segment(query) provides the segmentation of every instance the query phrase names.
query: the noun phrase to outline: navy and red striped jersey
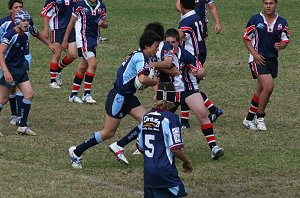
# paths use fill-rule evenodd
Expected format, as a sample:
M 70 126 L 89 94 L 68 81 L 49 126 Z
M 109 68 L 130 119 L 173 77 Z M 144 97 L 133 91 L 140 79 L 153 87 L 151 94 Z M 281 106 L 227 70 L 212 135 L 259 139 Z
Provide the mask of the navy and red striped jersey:
M 196 14 L 194 10 L 192 10 L 181 17 L 181 19 L 179 23 L 179 30 L 183 31 L 185 33 L 185 37 L 182 43 L 183 48 L 190 52 L 190 53 L 196 57 L 197 57 L 202 53 L 206 53 L 206 46 L 203 33 L 203 24 L 200 17 Z
M 88 47 L 94 48 L 97 46 L 97 42 L 99 35 L 99 21 L 107 17 L 106 8 L 105 4 L 98 0 L 96 6 L 90 6 L 87 2 L 87 0 L 83 0 L 78 2 L 74 5 L 72 15 L 76 17 L 77 19 L 75 26 L 76 36 L 76 42 L 77 48 L 83 48 L 83 52 Z
M 49 22 L 49 26 L 51 30 L 64 29 L 66 29 L 70 20 L 72 13 L 72 9 L 75 4 L 78 0 L 46 0 L 44 7 L 41 12 L 42 17 L 48 17 L 50 18 Z
M 258 53 L 266 58 L 274 58 L 278 57 L 278 51 L 274 48 L 275 42 L 289 42 L 290 33 L 289 30 L 287 21 L 278 15 L 274 21 L 270 24 L 268 24 L 265 17 L 262 12 L 254 16 L 250 19 L 247 25 L 243 38 L 252 42 L 253 47 Z M 254 59 L 250 53 L 249 58 L 249 62 L 252 62 Z

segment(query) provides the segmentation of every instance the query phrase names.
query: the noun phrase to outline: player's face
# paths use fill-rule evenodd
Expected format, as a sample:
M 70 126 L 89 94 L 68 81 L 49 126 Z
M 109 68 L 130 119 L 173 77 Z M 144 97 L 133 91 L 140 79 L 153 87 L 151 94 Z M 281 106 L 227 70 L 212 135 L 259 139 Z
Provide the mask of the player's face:
M 27 20 L 23 20 L 20 22 L 20 26 L 19 26 L 22 31 L 24 32 L 28 31 L 29 25 L 29 20 L 25 19 Z
M 149 56 L 155 56 L 158 50 L 159 44 L 159 43 L 160 42 L 156 41 L 149 47 L 148 45 L 146 48 L 147 52 L 145 53 Z
M 171 37 L 166 37 L 166 39 L 165 39 L 167 43 L 171 44 L 174 48 L 177 48 L 179 44 L 179 42 L 175 39 L 177 38 Z
M 277 4 L 275 0 L 265 0 L 264 3 L 264 7 L 263 5 L 264 11 L 264 13 L 268 15 L 274 15 L 275 13 L 276 7 L 277 9 Z
M 13 16 L 14 17 L 17 12 L 23 9 L 23 5 L 17 2 L 15 3 L 14 3 L 11 10 L 10 9 L 11 16 Z

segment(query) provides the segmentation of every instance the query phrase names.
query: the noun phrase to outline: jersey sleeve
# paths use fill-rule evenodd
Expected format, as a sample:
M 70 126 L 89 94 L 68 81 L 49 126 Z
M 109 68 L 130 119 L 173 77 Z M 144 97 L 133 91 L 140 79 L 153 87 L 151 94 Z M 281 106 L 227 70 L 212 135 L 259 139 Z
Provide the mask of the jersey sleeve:
M 288 26 L 288 25 L 287 21 L 283 28 L 281 35 L 281 38 L 280 38 L 282 42 L 284 42 L 289 43 L 290 33 Z
M 11 31 L 9 31 L 5 33 L 1 39 L 1 44 L 6 45 L 4 46 L 8 46 L 11 45 L 14 41 L 15 40 Z
M 247 25 L 246 30 L 245 30 L 243 38 L 246 40 L 249 40 L 250 41 L 254 39 L 256 30 L 255 23 L 255 18 L 253 17 L 248 21 Z
M 144 57 L 143 53 L 141 52 L 139 52 L 134 54 L 131 61 L 133 61 L 133 63 L 134 63 L 137 74 L 137 76 L 139 76 L 143 74 L 148 75 L 150 71 L 149 65 L 148 64 Z
M 54 0 L 47 0 L 45 3 L 45 4 L 41 12 L 41 15 L 44 17 L 49 17 L 49 18 L 53 15 L 55 7 L 56 4 Z
M 183 141 L 182 136 L 180 123 L 179 116 L 175 114 L 171 114 L 173 115 L 169 117 L 169 121 L 167 122 L 163 122 L 164 126 L 164 134 L 168 142 L 168 144 L 170 147 L 171 151 L 174 150 L 178 149 L 183 148 Z M 168 124 L 168 126 L 165 125 Z
M 198 70 L 202 68 L 203 68 L 203 66 L 200 61 L 189 52 L 187 50 L 183 49 L 184 55 L 184 60 L 185 58 L 184 62 L 186 63 L 187 67 L 188 67 L 194 70 Z
M 81 2 L 76 2 L 73 8 L 72 9 L 72 16 L 76 17 L 77 19 L 78 17 L 78 16 L 83 8 L 79 3 Z

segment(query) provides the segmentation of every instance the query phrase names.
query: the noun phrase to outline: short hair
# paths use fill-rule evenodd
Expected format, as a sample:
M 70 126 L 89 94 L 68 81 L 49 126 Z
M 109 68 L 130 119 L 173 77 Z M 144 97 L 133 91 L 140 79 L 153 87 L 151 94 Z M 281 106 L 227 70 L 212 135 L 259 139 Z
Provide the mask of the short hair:
M 167 30 L 165 34 L 165 38 L 164 36 L 165 40 L 167 37 L 171 37 L 176 38 L 176 41 L 179 41 L 180 39 L 179 33 L 177 29 L 173 28 L 171 28 Z
M 180 0 L 180 2 L 185 9 L 192 9 L 193 10 L 195 6 L 195 0 Z
M 162 39 L 155 31 L 149 30 L 150 31 L 145 31 L 140 38 L 139 43 L 139 48 L 140 46 L 141 50 L 143 50 L 147 47 L 145 46 L 152 46 L 154 42 L 158 42 L 162 41 Z
M 150 30 L 154 31 L 155 32 L 159 35 L 160 35 L 162 40 L 164 37 L 164 29 L 163 25 L 159 22 L 152 22 L 154 23 L 150 23 L 145 26 L 144 32 Z
M 18 3 L 22 4 L 23 7 L 23 1 L 24 0 L 9 0 L 8 3 L 8 7 L 10 11 L 12 9 L 14 4 L 17 3 Z
M 277 0 L 274 0 L 276 4 L 277 2 L 278 4 Z M 263 0 L 263 4 L 265 1 L 266 0 Z

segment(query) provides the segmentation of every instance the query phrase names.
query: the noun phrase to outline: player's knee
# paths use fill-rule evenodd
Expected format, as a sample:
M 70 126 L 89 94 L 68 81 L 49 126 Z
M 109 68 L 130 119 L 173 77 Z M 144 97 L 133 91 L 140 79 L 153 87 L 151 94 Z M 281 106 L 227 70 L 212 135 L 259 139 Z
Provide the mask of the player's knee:
M 9 100 L 9 96 L 1 96 L 0 99 L 0 104 L 5 105 Z
M 109 139 L 113 137 L 115 133 L 115 131 L 110 131 L 102 130 L 101 132 L 101 136 L 103 140 L 105 140 Z
M 206 121 L 208 119 L 207 114 L 205 110 L 200 110 L 202 111 L 199 111 L 196 115 L 199 121 L 202 123 Z

